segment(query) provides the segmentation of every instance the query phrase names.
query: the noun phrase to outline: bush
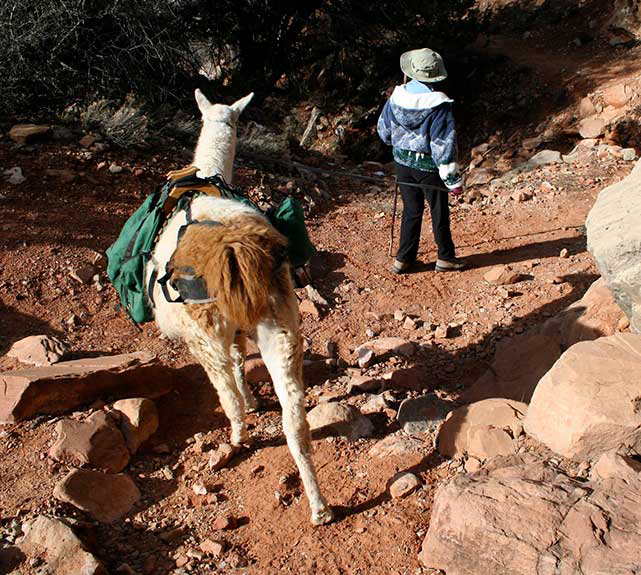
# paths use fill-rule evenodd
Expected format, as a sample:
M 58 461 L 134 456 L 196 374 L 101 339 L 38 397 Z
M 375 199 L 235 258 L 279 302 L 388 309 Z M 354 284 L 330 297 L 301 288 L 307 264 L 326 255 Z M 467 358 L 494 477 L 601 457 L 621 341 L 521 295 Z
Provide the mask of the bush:
M 211 91 L 231 96 L 253 91 L 271 91 L 277 79 L 284 74 L 290 79 L 289 86 L 300 95 L 314 89 L 329 95 L 333 89 L 346 97 L 354 97 L 362 103 L 380 98 L 381 79 L 398 73 L 398 56 L 401 50 L 423 46 L 427 37 L 431 48 L 440 49 L 462 43 L 475 20 L 469 16 L 473 0 L 306 0 L 40 0 L 3 0 L 0 4 L 0 67 L 3 71 L 0 95 L 7 113 L 62 109 L 72 101 L 83 102 L 105 99 L 123 102 L 128 93 L 153 106 L 168 102 L 176 104 L 191 96 L 194 87 L 207 84 Z M 213 81 L 207 83 L 199 73 Z
M 7 111 L 27 111 L 30 106 L 49 109 L 68 104 L 72 100 L 94 99 L 98 97 L 120 99 L 132 92 L 154 103 L 176 98 L 175 89 L 183 81 L 189 82 L 197 66 L 189 46 L 189 39 L 175 27 L 181 23 L 176 10 L 178 3 L 173 0 L 118 0 L 107 2 L 99 0 L 4 0 L 0 5 L 0 67 L 3 71 L 3 81 L 0 85 L 0 96 Z
M 91 129 L 99 131 L 108 140 L 118 146 L 125 148 L 146 146 L 149 134 L 148 129 L 149 120 L 142 109 L 130 95 L 125 103 L 118 107 L 106 100 L 98 100 L 90 104 L 80 112 L 80 118 L 85 129 Z

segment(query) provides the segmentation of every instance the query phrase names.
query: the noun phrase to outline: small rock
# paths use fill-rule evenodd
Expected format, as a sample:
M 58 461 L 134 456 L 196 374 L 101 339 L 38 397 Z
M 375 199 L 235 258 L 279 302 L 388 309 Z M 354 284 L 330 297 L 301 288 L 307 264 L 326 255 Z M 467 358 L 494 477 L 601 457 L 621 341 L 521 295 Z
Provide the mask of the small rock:
M 122 470 L 128 464 L 130 456 L 123 436 L 116 426 L 111 418 L 102 411 L 97 411 L 81 422 L 69 419 L 63 419 L 56 424 L 55 429 L 57 440 L 49 450 L 49 456 L 56 461 L 70 463 L 74 465 L 90 465 L 110 473 L 116 473 Z
M 403 328 L 407 330 L 415 330 L 417 327 L 417 322 L 413 319 L 409 317 L 406 317 L 404 322 L 403 324 Z
M 555 189 L 553 185 L 549 182 L 545 181 L 541 183 L 540 188 L 539 188 L 542 193 L 549 193 L 554 191 Z
M 471 473 L 473 473 L 481 469 L 481 462 L 477 459 L 473 457 L 469 457 L 465 464 L 465 468 L 466 472 Z
M 231 445 L 227 444 L 220 444 L 216 450 L 211 453 L 208 464 L 209 467 L 212 471 L 216 471 L 226 466 L 231 459 L 234 454 L 234 449 Z
M 7 177 L 10 184 L 14 185 L 18 185 L 24 182 L 26 179 L 23 175 L 21 167 L 16 166 L 3 171 L 3 175 Z
M 371 435 L 374 429 L 372 422 L 353 406 L 334 402 L 329 403 L 323 403 L 318 405 L 308 412 L 307 419 L 311 430 L 325 433 L 327 435 L 336 435 L 345 437 L 351 441 Z
M 19 145 L 23 145 L 30 141 L 47 134 L 51 128 L 50 126 L 30 124 L 19 124 L 12 127 L 9 132 L 9 137 Z
M 434 337 L 438 339 L 444 339 L 449 338 L 451 334 L 451 330 L 449 326 L 449 325 L 442 324 L 437 327 L 434 332 Z
M 389 407 L 382 393 L 378 395 L 372 395 L 367 399 L 365 403 L 360 406 L 360 411 L 364 414 L 380 413 Z
M 308 284 L 305 289 L 310 300 L 318 305 L 327 306 L 328 304 L 327 300 L 321 296 L 317 289 L 310 284 Z
M 399 309 L 394 311 L 394 319 L 399 322 L 404 320 L 406 316 L 405 312 Z
M 591 117 L 581 120 L 578 127 L 581 137 L 587 139 L 598 138 L 604 133 L 605 125 L 605 121 L 599 118 Z
M 563 248 L 560 252 L 559 254 L 559 258 L 563 259 L 567 259 L 569 256 L 569 252 L 567 248 Z
M 377 378 L 368 376 L 356 375 L 350 379 L 347 390 L 349 394 L 368 392 L 376 390 L 381 387 L 381 381 Z
M 6 355 L 13 357 L 23 363 L 27 363 L 38 366 L 52 365 L 60 361 L 69 350 L 68 345 L 57 338 L 43 335 L 31 336 L 20 340 L 14 343 Z
M 370 366 L 373 361 L 374 357 L 374 353 L 371 349 L 365 348 L 360 348 L 358 351 L 358 365 L 362 368 L 366 368 Z
M 157 430 L 159 426 L 159 421 L 158 414 L 155 403 L 152 400 L 144 398 L 122 399 L 114 403 L 113 408 L 121 414 L 120 428 L 125 438 L 129 451 L 133 454 L 139 449 L 140 445 L 149 439 Z
M 622 155 L 622 159 L 625 161 L 632 161 L 636 160 L 637 156 L 636 150 L 633 148 L 625 148 L 621 151 Z
M 213 529 L 224 530 L 230 530 L 236 528 L 236 520 L 231 516 L 218 516 L 214 521 L 212 525 Z
M 617 325 L 617 331 L 623 331 L 627 330 L 630 326 L 630 320 L 625 315 L 618 320 Z
M 106 523 L 111 523 L 119 519 L 131 510 L 133 506 L 140 498 L 140 492 L 131 478 L 124 474 L 106 474 L 96 471 L 80 469 L 74 469 L 55 486 L 53 496 L 62 501 L 69 503 L 82 510 L 87 512 L 98 521 Z
M 299 305 L 299 310 L 302 315 L 310 315 L 316 320 L 320 319 L 320 313 L 316 305 L 313 301 L 309 300 L 302 300 Z
M 393 499 L 405 498 L 421 486 L 421 481 L 417 476 L 409 472 L 399 472 L 390 480 L 388 489 L 390 494 Z
M 222 541 L 207 539 L 200 543 L 200 548 L 205 554 L 214 556 L 219 557 L 223 552 L 225 548 L 225 543 Z
M 123 171 L 123 167 L 114 163 L 111 163 L 109 167 L 109 172 L 111 172 L 113 174 L 121 173 Z
M 518 190 L 518 191 L 513 192 L 510 197 L 515 201 L 518 202 L 524 202 L 530 199 L 532 196 L 531 194 L 527 192 L 522 190 Z
M 86 134 L 86 135 L 82 137 L 79 141 L 79 143 L 82 147 L 87 148 L 88 148 L 94 144 L 97 138 L 94 135 L 90 134 Z
M 591 116 L 596 113 L 596 109 L 590 97 L 586 96 L 580 101 L 579 108 L 580 118 L 586 118 Z
M 496 285 L 507 285 L 519 282 L 520 274 L 507 265 L 499 265 L 492 268 L 483 275 L 486 282 Z
M 442 400 L 432 394 L 428 394 L 415 398 L 409 398 L 404 400 L 401 404 L 398 411 L 397 417 L 403 431 L 409 435 L 413 435 L 435 431 L 444 420 L 451 407 L 449 403 Z
M 192 485 L 192 489 L 195 494 L 198 495 L 202 496 L 207 495 L 208 491 L 205 485 L 201 483 L 195 483 Z
M 551 150 L 543 150 L 532 156 L 527 162 L 532 165 L 543 165 L 557 163 L 561 163 L 562 161 L 561 153 L 557 151 Z
M 338 346 L 336 342 L 329 340 L 331 341 L 327 341 L 326 346 L 326 350 L 327 354 L 330 358 L 334 358 L 337 356 L 338 352 Z

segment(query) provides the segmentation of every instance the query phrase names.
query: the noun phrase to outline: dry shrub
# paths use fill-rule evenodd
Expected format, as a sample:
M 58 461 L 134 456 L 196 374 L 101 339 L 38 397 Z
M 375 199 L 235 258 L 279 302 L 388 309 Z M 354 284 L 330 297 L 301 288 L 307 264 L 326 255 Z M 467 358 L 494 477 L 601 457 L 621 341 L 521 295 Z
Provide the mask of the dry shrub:
M 84 128 L 99 131 L 107 140 L 122 148 L 135 147 L 144 147 L 147 143 L 149 133 L 148 129 L 149 121 L 147 116 L 140 106 L 130 96 L 121 106 L 117 107 L 111 102 L 104 99 L 93 102 L 80 111 L 80 118 Z

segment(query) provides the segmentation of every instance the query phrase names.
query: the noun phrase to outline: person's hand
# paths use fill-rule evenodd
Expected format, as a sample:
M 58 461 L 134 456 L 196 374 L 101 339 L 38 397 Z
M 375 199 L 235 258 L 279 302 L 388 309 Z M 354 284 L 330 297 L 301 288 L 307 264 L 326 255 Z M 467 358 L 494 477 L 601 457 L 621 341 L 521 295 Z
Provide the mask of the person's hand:
M 464 190 L 462 186 L 460 186 L 450 190 L 450 192 L 449 192 L 451 196 L 457 198 L 461 196 L 463 194 Z

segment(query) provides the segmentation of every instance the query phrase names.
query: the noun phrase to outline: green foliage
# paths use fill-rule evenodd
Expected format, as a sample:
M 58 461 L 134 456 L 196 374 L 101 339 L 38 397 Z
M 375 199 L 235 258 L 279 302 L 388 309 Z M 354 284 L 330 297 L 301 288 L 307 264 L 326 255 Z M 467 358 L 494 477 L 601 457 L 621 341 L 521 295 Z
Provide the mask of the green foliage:
M 310 89 L 339 90 L 365 100 L 380 88 L 379 79 L 397 70 L 399 51 L 426 45 L 439 50 L 462 40 L 469 30 L 471 0 L 306 0 L 43 0 L 5 0 L 0 3 L 0 68 L 3 72 L 0 94 L 6 112 L 61 109 L 74 101 L 83 102 L 105 99 L 123 102 L 128 94 L 154 106 L 191 97 L 193 87 L 206 82 L 199 73 L 211 80 L 209 87 L 220 92 L 269 91 L 283 74 L 289 79 L 289 87 L 302 93 Z

